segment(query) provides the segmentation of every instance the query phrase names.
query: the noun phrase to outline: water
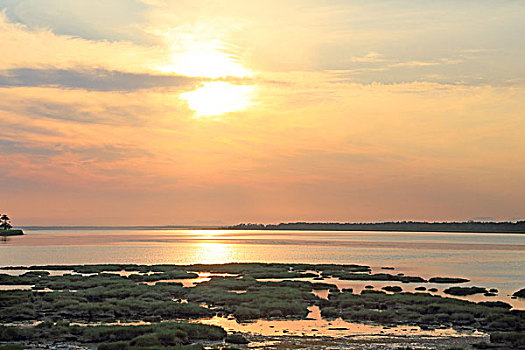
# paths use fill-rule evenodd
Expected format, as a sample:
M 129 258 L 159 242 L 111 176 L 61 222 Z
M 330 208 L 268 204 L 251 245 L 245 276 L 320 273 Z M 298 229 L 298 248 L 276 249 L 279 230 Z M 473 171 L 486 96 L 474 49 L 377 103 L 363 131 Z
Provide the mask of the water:
M 171 263 L 178 264 L 241 262 L 255 262 L 354 263 L 372 266 L 373 272 L 402 273 L 427 278 L 437 276 L 464 277 L 472 281 L 463 285 L 475 285 L 490 288 L 496 288 L 500 291 L 497 297 L 487 298 L 480 296 L 470 297 L 471 300 L 500 300 L 508 302 L 520 309 L 525 309 L 525 300 L 510 299 L 510 294 L 525 287 L 525 235 L 512 234 L 462 233 L 374 232 L 345 231 L 255 231 L 216 230 L 47 230 L 29 231 L 23 236 L 10 237 L 8 241 L 0 244 L 0 266 L 62 264 L 126 263 L 149 264 Z M 344 281 L 347 285 L 359 290 L 367 283 L 379 286 L 397 284 L 391 283 Z M 394 266 L 396 271 L 382 271 L 381 266 Z M 412 290 L 417 284 L 402 284 L 405 290 Z M 436 286 L 441 290 L 447 285 L 424 285 L 428 288 Z
M 201 319 L 197 321 L 200 323 L 220 326 L 226 330 L 249 332 L 260 335 L 269 336 L 276 335 L 315 336 L 319 335 L 335 337 L 350 337 L 368 335 L 380 335 L 384 337 L 407 336 L 411 335 L 440 337 L 449 336 L 480 336 L 484 333 L 478 332 L 473 332 L 463 333 L 450 328 L 428 330 L 424 330 L 417 326 L 393 326 L 388 328 L 370 323 L 368 324 L 345 321 L 341 318 L 329 320 L 322 318 L 320 310 L 318 306 L 309 306 L 308 318 L 300 320 L 270 320 L 260 319 L 253 322 L 239 322 L 233 318 L 228 318 L 216 316 L 208 319 Z

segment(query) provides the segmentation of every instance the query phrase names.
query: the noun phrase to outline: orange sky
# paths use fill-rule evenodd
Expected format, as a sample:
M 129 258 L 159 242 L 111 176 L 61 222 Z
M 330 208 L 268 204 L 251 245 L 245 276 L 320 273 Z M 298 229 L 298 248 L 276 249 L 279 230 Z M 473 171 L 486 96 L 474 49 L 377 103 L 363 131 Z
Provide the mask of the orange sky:
M 48 224 L 176 224 L 302 221 L 453 220 L 487 217 L 499 220 L 525 218 L 525 46 L 520 34 L 525 32 L 525 3 L 518 1 L 418 1 L 231 1 L 225 2 L 145 0 L 141 1 L 65 0 L 0 0 L 0 36 L 3 42 L 0 63 L 0 190 L 0 211 L 10 214 L 15 225 Z

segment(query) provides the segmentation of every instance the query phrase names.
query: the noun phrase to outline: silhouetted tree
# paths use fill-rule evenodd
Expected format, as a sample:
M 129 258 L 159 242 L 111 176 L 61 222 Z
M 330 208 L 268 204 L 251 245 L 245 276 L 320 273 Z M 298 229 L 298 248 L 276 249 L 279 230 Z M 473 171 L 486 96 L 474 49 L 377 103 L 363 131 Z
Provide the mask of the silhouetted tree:
M 2 214 L 1 218 L 0 216 L 0 220 L 1 222 L 0 227 L 5 230 L 8 230 L 12 228 L 12 226 L 10 223 L 10 219 L 6 214 Z

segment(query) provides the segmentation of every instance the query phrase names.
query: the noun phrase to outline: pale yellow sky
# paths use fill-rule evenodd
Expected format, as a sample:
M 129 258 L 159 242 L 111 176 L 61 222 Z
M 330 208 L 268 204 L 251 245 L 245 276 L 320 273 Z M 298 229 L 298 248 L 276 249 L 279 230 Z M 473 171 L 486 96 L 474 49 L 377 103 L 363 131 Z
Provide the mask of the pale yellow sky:
M 226 223 L 296 221 L 457 220 L 488 216 L 499 220 L 525 217 L 525 44 L 520 36 L 525 30 L 525 3 L 518 1 L 226 1 L 186 1 L 0 0 L 0 34 L 3 54 L 0 59 L 0 130 L 1 190 L 0 211 L 9 213 L 15 224 L 189 224 L 205 221 Z

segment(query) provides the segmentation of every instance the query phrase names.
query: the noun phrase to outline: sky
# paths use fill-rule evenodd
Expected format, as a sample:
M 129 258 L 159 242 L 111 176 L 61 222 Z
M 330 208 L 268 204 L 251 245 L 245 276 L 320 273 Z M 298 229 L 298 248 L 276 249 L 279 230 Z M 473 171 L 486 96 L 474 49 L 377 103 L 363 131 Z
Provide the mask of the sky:
M 0 0 L 0 212 L 9 214 L 15 225 L 129 225 L 271 223 L 291 221 L 319 221 L 466 220 L 482 216 L 503 220 L 525 218 L 525 2 L 521 0 L 390 1 L 316 0 L 260 1 L 66 0 Z

